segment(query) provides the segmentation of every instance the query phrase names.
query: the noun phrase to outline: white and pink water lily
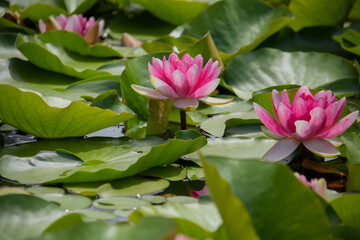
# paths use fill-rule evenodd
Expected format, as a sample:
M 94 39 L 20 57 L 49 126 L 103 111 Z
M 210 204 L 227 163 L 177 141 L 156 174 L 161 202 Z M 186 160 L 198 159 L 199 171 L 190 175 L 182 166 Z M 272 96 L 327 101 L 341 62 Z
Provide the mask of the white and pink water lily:
M 159 100 L 174 99 L 173 103 L 175 107 L 185 111 L 195 110 L 199 104 L 198 99 L 208 104 L 215 105 L 230 103 L 233 99 L 222 99 L 207 96 L 214 91 L 219 84 L 220 80 L 218 77 L 221 71 L 218 61 L 213 62 L 211 58 L 203 68 L 203 58 L 200 54 L 193 58 L 186 53 L 180 60 L 176 54 L 172 53 L 167 60 L 164 55 L 163 60 L 156 58 L 152 58 L 152 66 L 149 62 L 148 66 L 151 82 L 155 89 L 145 87 L 134 84 L 130 86 L 138 93 L 150 99 Z
M 314 191 L 315 192 L 321 196 L 321 197 L 326 198 L 327 192 L 327 184 L 325 179 L 324 178 L 316 179 L 317 178 L 311 179 L 309 182 L 305 176 L 296 172 L 293 174 L 305 185 L 312 188 Z
M 102 32 L 104 25 L 104 20 L 96 21 L 94 17 L 87 18 L 80 15 L 72 15 L 68 17 L 62 14 L 54 18 L 53 16 L 48 18 L 46 22 L 39 20 L 39 28 L 41 33 L 52 30 L 63 30 L 76 33 L 84 37 L 88 44 L 93 44 L 97 42 Z
M 308 87 L 304 86 L 299 88 L 291 105 L 286 89 L 281 94 L 276 90 L 272 90 L 272 101 L 277 121 L 271 114 L 258 104 L 254 102 L 254 107 L 257 114 L 264 125 L 263 130 L 265 134 L 274 139 L 279 140 L 264 156 L 264 160 L 271 161 L 278 161 L 283 159 L 290 155 L 301 143 L 309 150 L 315 154 L 324 157 L 334 157 L 340 154 L 336 147 L 341 145 L 341 140 L 333 138 L 341 134 L 353 124 L 358 115 L 358 111 L 349 114 L 337 122 L 347 99 L 343 98 L 336 102 L 336 95 L 332 95 L 332 91 L 320 91 L 313 96 Z

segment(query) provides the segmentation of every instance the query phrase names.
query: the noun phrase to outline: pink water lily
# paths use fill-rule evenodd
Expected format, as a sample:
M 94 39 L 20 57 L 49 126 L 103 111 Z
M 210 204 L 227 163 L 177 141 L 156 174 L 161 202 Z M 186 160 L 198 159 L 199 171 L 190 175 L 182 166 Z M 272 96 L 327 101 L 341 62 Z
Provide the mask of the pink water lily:
M 264 125 L 263 130 L 266 135 L 279 141 L 264 155 L 264 159 L 270 161 L 277 161 L 283 159 L 292 153 L 301 143 L 309 150 L 315 154 L 324 157 L 333 157 L 341 154 L 335 146 L 341 145 L 341 141 L 333 138 L 341 134 L 353 124 L 358 114 L 358 110 L 349 114 L 337 122 L 345 104 L 345 97 L 336 102 L 336 95 L 332 95 L 332 91 L 320 91 L 313 96 L 307 86 L 300 87 L 295 96 L 294 100 L 291 105 L 286 89 L 281 94 L 276 90 L 272 90 L 272 100 L 275 113 L 278 120 L 278 122 L 273 116 L 257 103 L 254 103 L 254 108 L 257 114 Z
M 100 35 L 101 35 L 104 25 L 104 20 L 96 21 L 94 17 L 87 18 L 80 15 L 74 15 L 67 17 L 62 14 L 56 17 L 51 16 L 46 22 L 40 20 L 39 23 L 40 32 L 42 33 L 46 31 L 55 30 L 63 30 L 79 34 L 84 37 L 88 44 L 93 44 L 97 42 Z
M 172 53 L 167 61 L 164 55 L 163 61 L 154 57 L 152 60 L 152 66 L 149 62 L 148 66 L 151 82 L 155 89 L 148 88 L 134 84 L 130 86 L 138 93 L 150 99 L 159 100 L 174 99 L 173 105 L 178 108 L 185 111 L 188 111 L 196 109 L 198 105 L 198 99 L 206 103 L 213 105 L 230 103 L 233 99 L 221 99 L 207 96 L 214 91 L 218 85 L 220 81 L 218 77 L 221 71 L 218 61 L 213 62 L 211 58 L 203 68 L 203 57 L 199 54 L 193 59 L 190 55 L 186 54 L 180 60 L 176 54 Z
M 325 179 L 324 178 L 316 179 L 311 179 L 309 182 L 305 176 L 296 172 L 293 174 L 305 185 L 312 188 L 315 192 L 321 196 L 321 197 L 326 198 L 327 192 L 326 193 L 327 188 L 327 184 Z

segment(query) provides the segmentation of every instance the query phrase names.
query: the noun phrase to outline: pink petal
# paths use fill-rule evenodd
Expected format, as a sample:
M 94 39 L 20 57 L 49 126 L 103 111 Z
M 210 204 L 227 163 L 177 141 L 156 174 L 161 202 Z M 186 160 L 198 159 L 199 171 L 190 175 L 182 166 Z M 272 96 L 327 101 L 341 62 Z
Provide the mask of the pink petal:
M 169 62 L 175 67 L 178 61 L 180 61 L 178 57 L 175 53 L 171 53 L 169 57 Z
M 171 81 L 171 86 L 176 89 L 175 90 L 179 97 L 185 97 L 189 91 L 189 86 L 184 74 L 180 71 L 179 70 L 175 70 L 172 74 Z
M 189 86 L 190 91 L 193 90 L 194 86 L 198 83 L 200 75 L 200 73 L 197 65 L 195 64 L 188 69 L 188 70 L 185 75 L 186 78 Z
M 322 157 L 333 157 L 339 155 L 340 153 L 337 148 L 327 141 L 323 139 L 311 139 L 303 141 L 304 146 L 310 151 L 315 154 Z
M 358 111 L 356 111 L 349 114 L 343 118 L 331 128 L 327 131 L 324 133 L 318 135 L 317 137 L 322 138 L 330 138 L 335 137 L 341 134 L 346 130 L 353 124 L 356 119 L 358 115 Z
M 198 99 L 205 103 L 211 105 L 221 105 L 229 103 L 234 100 L 233 99 L 233 98 L 228 99 L 224 99 L 211 97 L 202 97 L 204 98 L 200 98 Z
M 186 74 L 187 70 L 188 72 L 189 65 L 185 62 L 181 62 L 183 61 L 179 62 L 176 66 L 176 69 L 180 71 L 184 74 Z
M 344 99 L 343 97 L 342 99 L 329 105 L 325 110 L 326 115 L 327 117 L 324 130 L 326 130 L 330 128 L 330 127 L 334 125 L 340 116 L 346 101 L 345 97 Z
M 277 115 L 277 110 L 280 103 L 280 96 L 279 92 L 275 89 L 273 89 L 272 92 L 272 101 L 274 110 L 276 115 Z
M 280 100 L 281 104 L 282 103 L 289 108 L 290 108 L 291 104 L 290 106 L 290 101 L 286 90 L 285 88 L 282 92 Z
M 158 72 L 149 62 L 148 64 L 148 68 L 150 75 L 156 77 L 160 79 L 163 79 L 163 75 Z
M 296 122 L 295 120 L 296 132 L 294 135 L 296 138 L 303 140 L 313 136 L 313 131 L 311 125 L 308 121 L 302 120 L 297 120 Z
M 169 84 L 172 75 L 175 70 L 175 69 L 172 64 L 168 61 L 164 61 L 163 64 L 163 69 L 164 75 L 166 79 L 166 80 Z
M 198 102 L 196 99 L 188 98 L 176 98 L 178 99 L 174 99 L 173 103 L 175 107 L 186 110 L 186 111 L 195 110 L 198 106 L 199 103 Z
M 289 138 L 285 138 L 277 142 L 263 157 L 264 160 L 273 162 L 281 160 L 285 158 L 295 151 L 298 146 L 302 143 L 298 140 Z
M 276 134 L 288 137 L 290 136 L 284 131 L 280 125 L 271 114 L 258 104 L 254 102 L 253 104 L 255 111 L 259 117 L 261 121 L 265 126 Z
M 161 75 L 163 72 L 163 63 L 160 59 L 156 58 L 153 57 L 152 60 L 152 65 Z
M 312 130 L 312 135 L 315 135 L 324 130 L 325 125 L 326 121 L 326 115 L 325 110 L 319 107 L 316 107 L 310 111 L 310 115 L 311 117 L 310 122 Z
M 102 33 L 105 23 L 104 20 L 100 20 L 99 23 L 99 29 L 98 36 L 100 37 Z
M 135 92 L 136 91 L 139 94 L 146 97 L 150 99 L 159 100 L 164 100 L 169 98 L 163 95 L 158 91 L 154 89 L 152 89 L 137 85 L 133 84 L 131 86 Z
M 208 76 L 204 79 L 203 78 L 204 83 L 206 83 L 218 77 L 221 71 L 221 67 L 222 66 L 218 67 L 218 61 L 215 61 L 212 65 Z
M 295 127 L 294 123 L 296 119 L 294 115 L 290 109 L 282 103 L 280 102 L 277 113 L 277 115 L 280 125 L 285 129 L 287 133 L 291 134 L 295 132 Z
M 295 98 L 291 106 L 292 108 L 292 112 L 297 120 L 310 120 L 310 118 L 308 106 L 306 101 L 302 98 Z
M 296 94 L 294 99 L 299 98 L 303 98 L 305 100 L 310 99 L 314 100 L 314 98 L 307 86 L 303 86 L 299 88 Z
M 75 32 L 81 35 L 81 33 L 80 32 L 76 32 L 76 29 L 80 29 L 78 28 L 80 27 L 76 16 L 74 15 L 73 15 L 69 17 L 67 22 L 64 28 L 65 31 Z
M 274 139 L 276 140 L 280 140 L 285 138 L 284 136 L 277 134 L 272 131 L 266 127 L 265 126 L 261 126 L 262 131 L 266 134 L 265 135 L 269 136 L 269 137 Z
M 204 85 L 203 85 L 197 89 L 196 90 L 191 96 L 195 98 L 202 98 L 208 95 L 214 91 L 216 89 L 220 82 L 220 79 L 218 78 L 209 82 Z
M 211 57 L 205 66 L 202 70 L 200 76 L 200 82 L 199 80 L 200 84 L 204 79 L 206 79 L 210 71 L 212 64 L 212 60 Z
M 150 81 L 151 79 L 152 84 L 155 88 L 157 90 L 162 94 L 165 96 L 166 96 L 169 98 L 177 98 L 179 97 L 177 93 L 175 92 L 173 88 L 163 81 L 153 76 L 150 76 Z
M 203 67 L 203 58 L 200 54 L 198 55 L 194 58 L 193 63 L 197 65 L 198 67 L 199 72 L 201 72 L 201 71 Z
M 94 17 L 90 17 L 88 21 L 86 23 L 85 29 L 83 30 L 83 34 L 86 35 L 90 30 L 90 29 L 94 27 L 95 23 L 95 19 Z
M 59 26 L 62 30 L 64 29 L 68 20 L 68 18 L 64 15 L 62 14 L 58 16 L 57 15 L 56 20 Z
M 191 56 L 189 54 L 185 54 L 182 58 L 181 61 L 185 63 L 187 64 L 185 65 L 192 65 L 193 64 L 193 60 Z
M 39 28 L 41 33 L 42 33 L 46 31 L 46 25 L 44 21 L 43 20 L 39 20 Z

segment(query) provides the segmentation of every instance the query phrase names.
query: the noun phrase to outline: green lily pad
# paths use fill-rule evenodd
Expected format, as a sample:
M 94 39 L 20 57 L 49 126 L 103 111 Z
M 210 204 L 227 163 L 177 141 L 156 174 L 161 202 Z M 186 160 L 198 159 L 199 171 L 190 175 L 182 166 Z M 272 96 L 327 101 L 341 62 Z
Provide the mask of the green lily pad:
M 155 206 L 146 206 L 139 209 L 134 212 L 129 218 L 130 221 L 135 221 L 135 222 L 144 217 L 155 216 L 160 216 L 173 219 L 177 224 L 179 228 L 179 231 L 193 238 L 198 239 L 205 239 L 208 237 L 212 237 L 212 234 L 222 225 L 222 220 L 214 204 L 210 203 L 203 204 L 197 203 L 191 203 L 183 205 L 183 204 L 172 202 L 170 202 L 163 205 Z
M 151 193 L 159 191 L 164 189 L 169 186 L 169 181 L 162 179 L 149 179 L 137 177 L 131 177 L 123 179 L 104 184 L 97 188 L 96 191 L 99 196 L 103 198 L 111 197 L 128 196 L 134 196 Z
M 153 204 L 158 204 L 165 203 L 167 201 L 165 197 L 156 195 L 145 195 L 147 196 L 142 196 L 141 199 L 149 202 Z
M 209 133 L 217 137 L 221 137 L 223 136 L 226 129 L 226 123 L 229 119 L 240 118 L 244 121 L 244 124 L 250 124 L 259 123 L 258 117 L 254 111 L 250 111 L 248 112 L 238 112 L 227 114 L 223 114 L 217 115 L 208 119 L 204 121 L 200 124 L 200 128 Z
M 164 239 L 170 235 L 171 236 L 175 234 L 176 228 L 176 224 L 169 219 L 157 217 L 150 217 L 142 219 L 134 225 L 126 224 L 110 224 L 103 221 L 99 221 L 84 223 L 63 230 L 45 234 L 45 235 L 37 239 L 42 240 L 59 240 L 74 239 L 74 237 L 79 239 L 96 240 L 100 238 L 108 240 L 118 240 L 120 236 L 121 240 L 131 240 L 138 239 L 145 240 Z
M 192 197 L 184 196 L 176 196 L 172 197 L 169 197 L 167 198 L 168 202 L 173 202 L 177 203 L 182 204 L 197 203 L 198 201 L 198 199 Z
M 179 181 L 184 179 L 185 177 L 186 179 L 186 169 L 181 169 L 181 168 L 169 165 L 170 166 L 161 166 L 149 169 L 141 173 L 140 174 L 144 176 L 158 177 L 164 179 L 166 179 L 170 181 Z
M 203 148 L 199 151 L 202 155 L 207 156 L 221 157 L 237 159 L 261 159 L 262 157 L 277 141 L 266 137 L 254 138 L 240 138 L 225 137 L 221 138 L 212 138 L 208 139 L 208 144 Z M 186 155 L 193 159 L 199 159 L 198 151 L 194 153 Z
M 70 103 L 65 101 L 65 107 L 58 107 L 59 99 L 55 99 L 57 107 L 50 106 L 37 94 L 30 92 L 24 92 L 12 86 L 0 84 L 0 119 L 5 122 L 19 129 L 38 137 L 45 138 L 60 138 L 72 136 L 83 136 L 87 134 L 116 124 L 124 121 L 134 116 L 134 113 L 124 112 L 118 115 L 112 111 L 89 106 L 85 103 L 76 101 Z
M 95 0 L 64 0 L 64 3 L 68 12 L 74 14 L 81 14 L 85 12 L 94 5 L 97 1 Z
M 319 199 L 316 193 L 299 181 L 293 174 L 288 167 L 277 163 L 272 163 L 250 160 L 243 160 L 209 157 L 205 163 L 205 169 L 207 174 L 207 178 L 213 178 L 210 184 L 210 190 L 213 197 L 223 193 L 218 183 L 221 179 L 226 180 L 230 186 L 231 192 L 242 202 L 249 213 L 257 233 L 261 239 L 329 239 L 333 238 L 330 223 L 326 213 L 325 207 Z M 219 208 L 223 202 L 218 201 Z M 213 174 L 217 172 L 218 178 Z M 301 214 L 298 213 L 301 208 Z
M 21 188 L 9 187 L 1 187 L 0 190 L 0 196 L 12 194 L 24 194 L 28 195 L 31 194 L 27 191 Z
M 120 197 L 118 198 L 104 198 L 98 199 L 93 202 L 93 205 L 98 208 L 105 209 L 124 209 L 122 210 L 132 209 L 148 205 L 150 204 L 149 202 L 136 198 Z
M 204 166 L 208 179 L 207 183 L 210 190 L 215 203 L 216 204 L 224 222 L 223 225 L 226 231 L 228 236 L 232 239 L 260 239 L 258 235 L 255 230 L 253 222 L 248 211 L 242 202 L 235 196 L 231 190 L 231 186 L 225 179 L 220 176 L 215 167 L 205 161 L 205 159 L 203 159 Z
M 159 18 L 171 23 L 175 25 L 180 25 L 190 21 L 198 15 L 202 11 L 209 6 L 209 3 L 203 1 L 171 0 L 155 0 L 150 2 L 146 0 L 134 0 L 134 2 L 142 6 L 149 11 Z
M 116 215 L 110 212 L 103 211 L 99 210 L 87 209 L 81 209 L 74 212 L 79 213 L 92 220 L 108 220 L 116 218 Z
M 122 34 L 126 32 L 130 34 L 134 37 L 140 40 L 151 40 L 164 35 L 168 34 L 176 27 L 173 25 L 165 22 L 155 17 L 148 12 L 143 12 L 143 13 L 135 15 L 132 17 L 127 16 L 126 14 L 120 13 L 115 16 L 108 21 L 108 27 L 110 36 L 118 39 L 122 39 Z
M 37 196 L 46 200 L 50 202 L 53 202 L 59 204 L 61 209 L 67 210 L 65 209 L 72 210 L 86 208 L 90 206 L 92 202 L 90 199 L 84 196 L 67 194 L 66 195 L 60 194 L 39 194 Z
M 67 49 L 78 53 L 82 55 L 88 56 L 92 56 L 101 58 L 118 57 L 122 57 L 122 55 L 117 51 L 105 45 L 97 44 L 93 45 L 89 45 L 83 37 L 77 33 L 60 30 L 54 30 L 52 31 L 48 31 L 38 35 L 38 38 L 42 41 L 46 43 L 55 43 L 60 45 Z
M 36 195 L 51 194 L 58 194 L 62 195 L 66 193 L 65 192 L 64 189 L 55 187 L 30 187 L 26 189 L 29 192 Z
M 342 58 L 325 53 L 307 52 L 293 52 L 289 53 L 273 49 L 261 49 L 254 52 L 239 56 L 229 63 L 223 75 L 226 84 L 239 98 L 249 99 L 254 91 L 270 87 L 276 85 L 289 84 L 302 85 L 306 85 L 310 88 L 322 87 L 326 88 L 331 84 L 335 85 L 347 79 L 357 79 L 358 74 L 352 63 Z M 352 91 L 358 91 L 354 87 Z M 332 89 L 330 86 L 328 89 Z
M 0 160 L 0 175 L 4 177 L 26 183 L 63 182 L 81 182 L 110 180 L 127 177 L 146 170 L 146 169 L 171 163 L 175 161 L 183 155 L 193 152 L 198 150 L 206 144 L 206 138 L 198 133 L 195 137 L 185 140 L 187 136 L 197 132 L 193 130 L 189 130 L 184 133 L 184 139 L 179 138 L 166 141 L 155 137 L 144 139 L 137 141 L 126 138 L 93 138 L 78 140 L 73 140 L 69 139 L 61 141 L 53 141 L 40 143 L 39 148 L 50 149 L 67 149 L 57 152 L 52 152 L 46 151 L 36 154 L 36 150 L 37 142 L 33 147 L 28 145 L 30 157 L 17 157 L 13 155 L 5 155 Z M 31 151 L 35 152 L 35 156 L 31 155 Z M 24 154 L 27 150 L 23 148 Z
M 352 0 L 344 0 L 340 2 L 335 0 L 292 0 L 289 5 L 289 9 L 291 10 L 295 17 L 295 19 L 288 24 L 296 31 L 304 27 L 323 26 L 337 26 L 346 20 L 348 13 L 354 1 Z
M 202 12 L 191 22 L 186 26 L 183 35 L 191 36 L 199 39 L 209 31 L 216 45 L 219 50 L 229 54 L 236 54 L 249 52 L 258 46 L 264 40 L 285 26 L 290 20 L 291 13 L 285 8 L 274 9 L 267 5 L 259 1 L 245 0 L 229 0 L 227 1 L 220 1 L 209 7 Z
M 49 225 L 54 221 L 65 215 L 64 211 L 59 209 L 56 205 L 48 202 L 40 198 L 28 195 L 18 194 L 0 196 L 0 237 L 3 239 L 16 239 L 20 240 L 23 239 L 38 238 Z
M 358 203 L 360 200 L 360 194 L 352 193 L 351 194 L 347 194 L 340 197 L 334 200 L 330 203 L 331 205 L 334 209 L 345 225 L 351 226 L 353 227 L 360 228 L 360 218 L 359 220 L 360 208 Z
M 46 20 L 51 16 L 57 16 L 61 14 L 68 15 L 67 11 L 60 6 L 58 4 L 58 6 L 46 3 L 39 2 L 39 3 L 32 4 L 28 6 L 23 10 L 20 13 L 21 17 L 24 18 L 28 18 L 33 21 L 36 22 L 40 20 L 40 19 L 45 21 Z
M 24 60 L 26 59 L 15 46 L 15 42 L 17 35 L 17 33 L 10 33 L 6 32 L 4 33 L 0 33 L 0 58 L 19 58 Z
M 95 70 L 114 61 L 113 59 L 98 58 L 86 56 L 82 56 L 73 52 L 67 50 L 55 44 L 45 44 L 35 37 L 26 36 L 22 35 L 18 35 L 16 42 L 16 47 L 27 59 L 35 65 L 47 70 L 56 72 L 83 79 L 98 76 L 111 75 L 107 72 Z
M 359 32 L 352 29 L 347 29 L 340 35 L 334 36 L 333 39 L 339 43 L 340 43 L 342 48 L 347 51 L 353 53 L 357 55 L 360 55 L 360 34 Z

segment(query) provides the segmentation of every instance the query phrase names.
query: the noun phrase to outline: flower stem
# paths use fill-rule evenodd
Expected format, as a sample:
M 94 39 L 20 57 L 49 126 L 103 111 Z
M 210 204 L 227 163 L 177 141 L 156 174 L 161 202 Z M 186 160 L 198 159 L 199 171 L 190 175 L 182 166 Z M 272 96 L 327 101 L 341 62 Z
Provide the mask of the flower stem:
M 186 111 L 180 110 L 180 116 L 181 130 L 185 130 L 187 129 L 186 116 Z
M 300 145 L 301 149 L 301 161 L 305 159 L 307 159 L 307 154 L 308 152 L 306 148 L 303 144 Z

